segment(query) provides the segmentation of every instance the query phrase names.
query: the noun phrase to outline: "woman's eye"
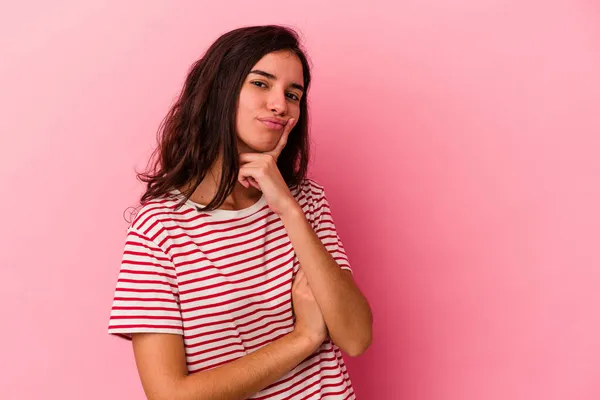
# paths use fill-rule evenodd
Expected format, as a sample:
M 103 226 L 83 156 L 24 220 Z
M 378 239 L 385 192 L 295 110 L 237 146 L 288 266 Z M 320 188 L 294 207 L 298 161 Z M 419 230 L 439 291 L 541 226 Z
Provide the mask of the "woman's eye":
M 266 88 L 267 86 L 264 82 L 258 81 L 251 81 L 250 84 L 261 88 Z M 295 101 L 299 101 L 300 100 L 298 96 L 293 93 L 287 93 L 288 97 L 293 100 Z

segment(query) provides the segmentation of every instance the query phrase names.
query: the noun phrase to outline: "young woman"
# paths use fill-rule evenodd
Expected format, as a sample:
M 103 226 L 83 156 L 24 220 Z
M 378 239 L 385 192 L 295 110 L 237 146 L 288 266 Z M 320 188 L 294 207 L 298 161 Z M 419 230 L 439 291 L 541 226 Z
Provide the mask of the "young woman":
M 340 350 L 354 357 L 364 351 L 371 343 L 372 315 L 367 301 L 356 285 L 322 186 L 306 177 L 309 150 L 307 96 L 310 83 L 310 68 L 293 30 L 278 26 L 260 26 L 237 29 L 221 36 L 191 68 L 179 98 L 163 122 L 154 164 L 138 177 L 148 185 L 139 210 L 129 227 L 109 323 L 109 333 L 131 340 L 142 384 L 148 399 L 355 399 L 355 395 Z

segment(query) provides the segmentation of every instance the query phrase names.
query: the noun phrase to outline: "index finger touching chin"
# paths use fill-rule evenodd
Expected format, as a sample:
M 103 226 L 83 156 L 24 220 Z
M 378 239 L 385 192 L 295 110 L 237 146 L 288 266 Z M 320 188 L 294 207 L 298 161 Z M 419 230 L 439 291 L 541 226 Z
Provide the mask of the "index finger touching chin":
M 287 143 L 288 137 L 296 122 L 293 118 L 288 121 L 288 122 L 284 128 L 284 130 L 280 138 L 278 143 L 273 152 L 274 152 L 276 156 L 280 156 L 279 155 Z

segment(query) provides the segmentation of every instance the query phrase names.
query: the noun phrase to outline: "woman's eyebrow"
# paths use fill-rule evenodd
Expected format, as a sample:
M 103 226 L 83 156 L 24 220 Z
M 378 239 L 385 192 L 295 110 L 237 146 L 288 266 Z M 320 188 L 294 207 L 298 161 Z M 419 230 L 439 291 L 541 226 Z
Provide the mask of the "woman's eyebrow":
M 260 75 L 273 80 L 277 80 L 276 76 L 267 72 L 260 70 L 253 70 L 249 72 Z M 292 83 L 290 86 L 304 92 L 304 87 L 301 85 L 297 83 Z

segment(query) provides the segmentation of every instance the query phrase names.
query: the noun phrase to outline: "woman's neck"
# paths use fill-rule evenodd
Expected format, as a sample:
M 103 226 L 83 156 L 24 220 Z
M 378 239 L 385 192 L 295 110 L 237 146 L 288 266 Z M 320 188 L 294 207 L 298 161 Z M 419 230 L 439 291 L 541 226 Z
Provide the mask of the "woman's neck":
M 219 159 L 205 176 L 190 197 L 190 200 L 198 204 L 207 205 L 213 199 L 217 192 L 221 176 L 221 164 Z M 237 210 L 246 208 L 252 205 L 258 201 L 262 195 L 261 191 L 251 186 L 247 189 L 237 181 L 232 192 L 227 197 L 224 202 L 219 208 L 227 210 Z M 180 191 L 188 190 L 192 183 L 187 183 Z

